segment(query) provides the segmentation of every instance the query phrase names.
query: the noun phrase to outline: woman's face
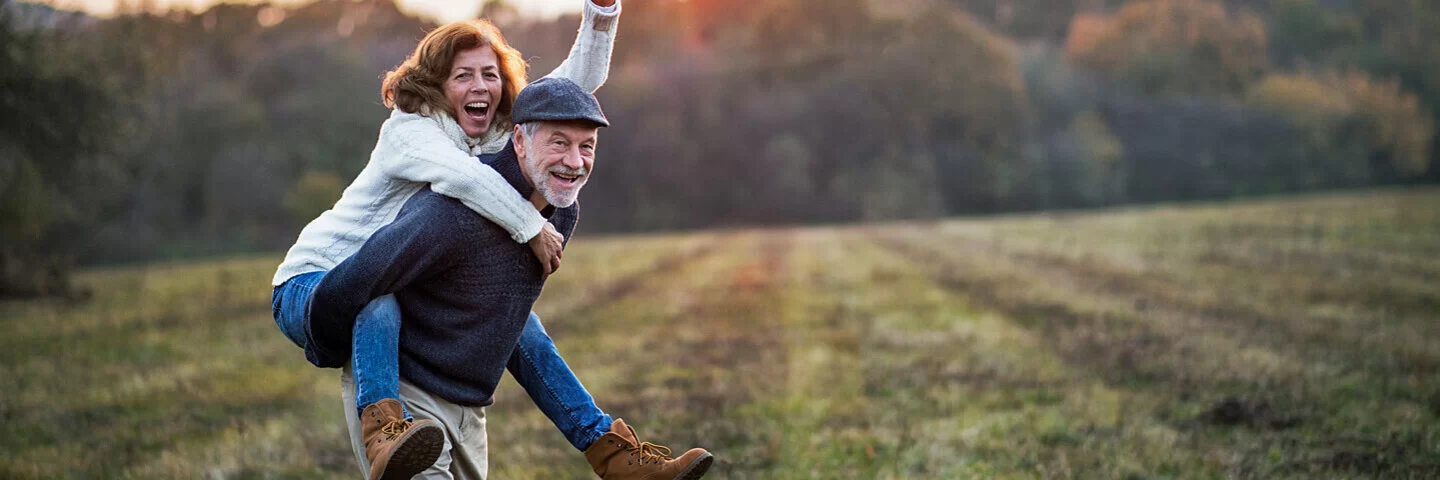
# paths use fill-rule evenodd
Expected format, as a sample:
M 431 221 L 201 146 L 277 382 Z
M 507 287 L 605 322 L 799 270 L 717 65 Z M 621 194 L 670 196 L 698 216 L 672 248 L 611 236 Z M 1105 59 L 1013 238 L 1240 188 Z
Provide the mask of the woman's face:
M 502 94 L 503 85 L 497 57 L 492 49 L 487 46 L 460 51 L 456 54 L 449 75 L 443 85 L 446 101 L 459 124 L 469 137 L 479 137 L 488 132 Z

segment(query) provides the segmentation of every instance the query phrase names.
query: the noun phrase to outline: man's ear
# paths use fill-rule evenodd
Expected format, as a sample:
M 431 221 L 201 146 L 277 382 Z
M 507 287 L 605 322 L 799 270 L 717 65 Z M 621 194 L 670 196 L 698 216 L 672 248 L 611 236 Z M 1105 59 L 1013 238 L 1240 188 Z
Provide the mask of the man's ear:
M 524 157 L 526 153 L 525 149 L 527 145 L 527 139 L 524 138 L 524 135 L 520 125 L 516 124 L 513 128 L 514 129 L 512 139 L 517 156 L 518 157 Z

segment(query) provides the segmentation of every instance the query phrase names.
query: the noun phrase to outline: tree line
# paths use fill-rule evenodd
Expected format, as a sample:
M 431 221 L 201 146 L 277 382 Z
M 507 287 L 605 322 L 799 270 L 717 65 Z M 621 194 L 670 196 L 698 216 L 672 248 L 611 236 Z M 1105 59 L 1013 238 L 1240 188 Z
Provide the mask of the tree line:
M 585 233 L 896 219 L 1245 196 L 1440 181 L 1436 127 L 1440 87 L 1440 5 L 1404 0 L 752 0 L 627 0 L 610 80 L 598 95 L 615 125 L 602 133 L 597 175 L 585 193 Z M 63 291 L 72 265 L 279 249 L 290 245 L 299 227 L 329 206 L 365 163 L 386 110 L 378 102 L 379 75 L 401 61 L 432 23 L 403 14 L 388 0 L 327 0 L 296 6 L 221 4 L 201 12 L 138 10 L 104 19 L 8 0 L 0 4 L 0 147 L 0 295 Z M 520 17 L 507 3 L 492 1 L 483 10 L 531 60 L 533 78 L 559 64 L 575 34 L 576 16 L 540 21 Z

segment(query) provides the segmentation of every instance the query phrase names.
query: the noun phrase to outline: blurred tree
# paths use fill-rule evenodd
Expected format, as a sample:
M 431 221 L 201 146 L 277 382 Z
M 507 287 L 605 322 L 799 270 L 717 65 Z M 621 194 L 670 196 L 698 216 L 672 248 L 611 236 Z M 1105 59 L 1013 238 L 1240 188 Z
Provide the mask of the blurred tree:
M 317 2 L 287 10 L 265 5 L 221 5 L 200 13 L 170 12 L 163 15 L 124 16 L 96 23 L 111 38 L 148 47 L 131 49 L 151 57 L 135 66 L 116 65 L 136 80 L 137 115 L 146 127 L 127 137 L 121 152 L 136 166 L 127 201 L 121 202 L 123 213 L 108 218 L 82 260 L 109 261 L 152 257 L 160 253 L 201 254 L 236 249 L 279 248 L 294 237 L 284 197 L 303 171 L 330 171 L 341 177 L 353 176 L 366 163 L 376 130 L 386 111 L 378 102 L 378 73 L 398 63 L 413 45 L 414 39 L 397 40 L 422 30 L 420 22 L 401 15 L 389 1 Z M 377 55 L 398 50 L 394 57 L 381 59 Z
M 1141 202 L 1217 198 L 1239 195 L 1271 193 L 1296 190 L 1295 172 L 1301 172 L 1309 163 L 1311 150 L 1305 148 L 1308 132 L 1287 119 L 1260 109 L 1234 105 L 1205 97 L 1178 97 L 1148 98 L 1119 98 L 1106 103 L 1098 112 L 1124 147 L 1123 169 L 1126 200 Z
M 1356 0 L 1358 11 L 1369 37 L 1378 39 L 1378 51 L 1364 52 L 1370 55 L 1353 55 L 1348 64 L 1358 66 L 1381 78 L 1398 78 L 1405 89 L 1416 92 L 1425 108 L 1431 112 L 1431 125 L 1440 124 L 1440 4 L 1432 1 L 1408 0 Z M 1432 136 L 1429 177 L 1430 181 L 1440 181 L 1440 136 Z
M 1345 183 L 1391 182 L 1425 173 L 1429 167 L 1431 142 L 1434 131 L 1430 112 L 1425 111 L 1416 96 L 1402 90 L 1398 81 L 1378 81 L 1361 72 L 1352 70 L 1343 73 L 1329 72 L 1318 74 L 1270 74 L 1256 85 L 1247 97 L 1250 104 L 1282 114 L 1311 131 L 1310 143 L 1317 151 L 1317 165 L 1311 167 L 1311 175 L 1339 176 L 1350 180 Z
M 1290 66 L 1298 63 L 1321 64 L 1332 62 L 1336 56 L 1343 55 L 1364 43 L 1364 33 L 1360 19 L 1352 14 L 1323 6 L 1314 0 L 1277 0 L 1271 4 L 1267 22 L 1269 27 L 1268 38 L 1273 59 L 1281 66 Z
M 1124 156 L 1124 147 L 1111 131 L 1104 119 L 1094 112 L 1084 112 L 1074 117 L 1068 129 L 1068 135 L 1073 141 L 1079 157 L 1083 160 L 1083 167 L 1076 177 L 1082 204 L 1100 204 L 1118 201 L 1124 186 L 1124 177 L 1120 163 Z
M 1248 95 L 1247 102 L 1256 107 L 1281 114 L 1307 133 L 1300 144 L 1306 151 L 1306 162 L 1289 173 L 1293 184 L 1302 188 L 1318 188 L 1360 184 L 1370 180 L 1370 173 L 1363 150 L 1356 138 L 1345 135 L 1348 121 L 1354 113 L 1354 107 L 1344 93 L 1319 80 L 1301 74 L 1271 74 L 1256 84 Z
M 1014 162 L 1029 114 L 1019 52 L 1013 43 L 993 33 L 963 13 L 940 10 L 922 11 L 901 25 L 893 43 L 884 44 L 884 51 L 895 53 L 874 58 L 871 73 L 859 79 L 861 84 L 870 86 L 873 105 L 879 115 L 866 116 L 878 124 L 875 131 L 887 132 L 885 139 L 906 146 L 907 150 L 933 159 L 941 196 L 947 212 L 992 211 L 1004 203 L 1016 181 L 1018 164 Z
M 994 173 L 1003 169 L 1008 150 L 1013 150 L 1026 112 L 1014 45 L 961 13 L 950 9 L 921 10 L 880 20 L 868 17 L 868 8 L 860 2 L 769 2 L 755 4 L 737 15 L 675 20 L 700 22 L 717 32 L 712 38 L 677 50 L 643 41 L 624 45 L 645 52 L 616 67 L 610 83 L 600 94 L 608 110 L 627 120 L 608 130 L 604 155 L 627 160 L 604 174 L 611 180 L 594 184 L 591 196 L 623 201 L 638 225 L 674 224 L 676 217 L 706 224 L 770 223 L 810 219 L 847 220 L 884 211 L 928 217 L 967 204 L 964 194 L 994 204 L 986 194 L 1006 188 Z M 696 182 L 697 173 L 723 169 L 730 182 Z M 688 7 L 707 12 L 724 2 L 691 2 Z M 588 216 L 609 224 L 609 211 Z M 953 175 L 960 170 L 973 170 L 975 175 Z
M 689 228 L 987 212 L 1201 198 L 1422 180 L 1415 172 L 1428 168 L 1430 181 L 1440 180 L 1434 127 L 1440 94 L 1436 3 L 1407 0 L 915 0 L 903 2 L 871 0 L 632 0 L 601 100 L 616 123 L 603 134 L 603 171 L 587 190 L 587 231 Z M 102 20 L 51 11 L 44 35 L 7 29 L 5 61 L 45 65 L 5 69 L 0 101 L 15 106 L 0 141 L 0 224 L 10 252 L 44 252 L 47 258 L 112 261 L 286 246 L 298 224 L 333 203 L 341 185 L 364 165 L 386 111 L 377 100 L 378 75 L 403 60 L 430 24 L 400 12 L 391 0 L 327 0 L 290 6 L 225 4 L 200 12 L 145 10 Z M 104 71 L 65 102 L 96 106 L 93 125 L 57 113 L 61 126 L 108 125 L 72 133 L 95 137 L 71 163 L 37 160 L 32 145 L 54 145 L 57 120 L 17 115 L 46 97 L 16 95 L 26 83 L 52 85 L 91 66 Z M 505 1 L 484 8 L 532 63 L 532 76 L 544 74 L 564 57 L 575 35 L 576 15 L 543 20 L 515 16 Z M 1268 65 L 1271 54 L 1279 68 L 1366 74 L 1282 74 Z M 62 169 L 76 184 L 63 187 L 50 181 Z M 57 191 L 84 190 L 55 202 Z
M 1022 40 L 1038 40 L 1050 44 L 1059 44 L 1067 38 L 1072 19 L 1076 14 L 1102 14 L 1120 7 L 1125 0 L 948 0 L 952 4 L 959 6 L 998 30 Z
M 305 225 L 326 210 L 330 209 L 340 197 L 345 187 L 344 181 L 333 173 L 317 171 L 308 171 L 303 174 L 289 192 L 285 194 L 284 203 L 292 223 L 298 227 Z
M 1105 122 L 1096 112 L 1108 99 L 1107 83 L 1099 81 L 1092 73 L 1074 67 L 1054 46 L 1033 45 L 1025 48 L 1022 61 L 1027 95 L 1033 115 L 1029 130 L 1030 144 L 1025 149 L 1024 161 L 1035 166 L 1035 177 L 1022 189 L 1035 195 L 1034 208 L 1064 208 L 1124 202 L 1126 172 L 1124 148 Z
M 873 162 L 863 166 L 858 170 L 844 172 L 838 180 L 847 193 L 854 196 L 859 206 L 859 219 L 867 221 L 920 218 L 931 218 L 945 215 L 940 188 L 944 179 L 936 175 L 936 161 L 927 155 L 907 152 L 898 145 L 891 145 Z
M 1247 10 L 1227 11 L 1225 5 L 1215 0 L 1147 0 L 1129 3 L 1112 15 L 1076 15 L 1066 43 L 1069 54 L 1082 63 L 1107 73 L 1148 94 L 1239 94 L 1268 67 L 1265 24 L 1259 16 Z
M 110 150 L 127 128 L 121 86 L 96 55 L 113 51 L 85 48 L 80 26 L 69 22 L 45 22 L 58 19 L 41 10 L 29 25 L 21 22 L 9 1 L 0 2 L 0 112 L 0 296 L 62 294 L 69 292 L 68 271 L 85 238 L 78 233 L 88 230 L 116 197 L 126 172 Z
M 324 169 L 348 178 L 358 174 L 368 160 L 374 142 L 357 141 L 375 133 L 388 112 L 379 103 L 377 75 L 370 69 L 344 44 L 337 42 L 286 42 L 283 46 L 272 47 L 256 53 L 252 62 L 247 64 L 239 90 L 251 94 L 250 104 L 260 108 L 257 121 L 265 125 L 265 137 L 253 139 L 284 147 L 275 153 L 282 155 L 275 163 L 275 177 L 287 183 L 305 169 Z
M 1092 72 L 1074 66 L 1071 61 L 1056 47 L 1044 45 L 1032 45 L 1022 49 L 1021 65 L 1029 107 L 1033 114 L 1034 125 L 1040 133 L 1046 134 L 1068 127 L 1075 115 L 1096 109 L 1108 94 L 1106 88 L 1108 84 Z
M 1341 74 L 1331 74 L 1331 81 L 1340 85 L 1354 104 L 1365 136 L 1374 139 L 1375 150 L 1371 157 L 1374 166 L 1394 170 L 1385 172 L 1408 176 L 1421 174 L 1429 170 L 1432 159 L 1429 152 L 1434 134 L 1433 113 L 1425 110 L 1416 96 L 1403 90 L 1398 80 L 1378 81 L 1358 71 L 1352 71 Z
M 788 2 L 771 2 L 761 7 L 760 22 L 756 28 L 758 34 L 756 41 L 773 49 L 772 54 L 781 57 L 805 56 L 816 53 L 829 54 L 835 49 L 868 37 L 864 34 L 873 25 L 867 14 L 868 8 L 864 0 L 795 0 Z

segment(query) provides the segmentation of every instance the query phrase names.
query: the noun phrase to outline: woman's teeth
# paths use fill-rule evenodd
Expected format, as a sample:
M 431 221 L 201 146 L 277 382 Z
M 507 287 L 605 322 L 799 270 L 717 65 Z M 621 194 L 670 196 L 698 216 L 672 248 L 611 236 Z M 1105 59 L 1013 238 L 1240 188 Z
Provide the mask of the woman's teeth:
M 467 114 L 476 117 L 484 116 L 488 112 L 489 102 L 471 102 L 464 106 Z

